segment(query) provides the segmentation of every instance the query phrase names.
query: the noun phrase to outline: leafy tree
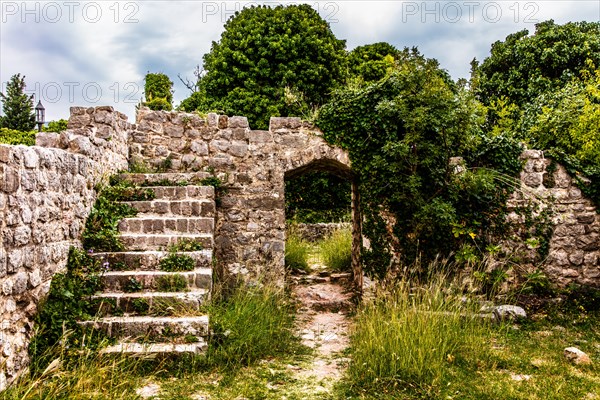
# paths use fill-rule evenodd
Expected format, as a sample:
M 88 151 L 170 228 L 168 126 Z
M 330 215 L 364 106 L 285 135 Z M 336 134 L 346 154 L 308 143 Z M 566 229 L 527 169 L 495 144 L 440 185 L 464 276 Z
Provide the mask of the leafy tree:
M 146 100 L 143 104 L 153 110 L 172 110 L 173 93 L 172 90 L 173 83 L 166 74 L 158 73 L 148 73 L 145 77 L 145 96 Z
M 475 68 L 477 85 L 476 90 L 481 100 L 487 105 L 496 99 L 507 98 L 512 102 L 520 106 L 532 101 L 538 96 L 546 92 L 562 87 L 587 68 L 587 63 L 590 59 L 596 66 L 600 65 L 600 22 L 571 22 L 564 25 L 556 25 L 552 19 L 538 24 L 534 35 L 528 36 L 528 31 L 524 30 L 508 35 L 504 42 L 498 41 L 491 46 L 491 55 L 479 66 Z
M 393 69 L 394 62 L 401 56 L 401 52 L 389 43 L 383 42 L 371 44 L 357 47 L 348 54 L 348 69 L 350 78 L 359 77 L 365 82 L 373 82 L 382 79 L 389 72 Z
M 4 116 L 0 117 L 0 127 L 6 128 L 23 132 L 31 131 L 35 126 L 35 114 L 33 110 L 33 95 L 29 96 L 23 92 L 26 86 L 25 81 L 25 76 L 21 77 L 19 73 L 12 76 L 6 87 L 6 94 L 0 92 L 0 98 L 3 104 L 2 105 Z
M 403 262 L 410 263 L 418 259 L 427 261 L 438 255 L 471 248 L 484 249 L 491 236 L 503 223 L 503 205 L 510 192 L 496 182 L 497 173 L 482 169 L 456 175 L 449 162 L 451 157 L 459 155 L 479 155 L 470 157 L 480 165 L 485 166 L 486 155 L 480 151 L 482 145 L 487 145 L 481 130 L 485 117 L 484 111 L 467 91 L 452 82 L 445 71 L 439 68 L 437 61 L 425 58 L 415 50 L 405 49 L 393 71 L 377 82 L 338 91 L 332 100 L 321 109 L 317 123 L 322 129 L 326 139 L 347 149 L 359 181 L 364 217 L 364 234 L 370 239 L 371 249 L 365 253 L 365 267 L 375 273 L 384 273 L 392 258 L 391 253 L 400 254 Z M 511 146 L 499 148 L 513 160 L 517 159 L 521 149 L 513 142 Z
M 322 19 L 315 10 L 308 5 L 275 6 L 274 8 L 259 6 L 246 8 L 236 14 L 225 23 L 225 30 L 218 42 L 213 42 L 211 51 L 205 55 L 203 67 L 205 75 L 200 78 L 198 94 L 193 99 L 185 100 L 182 105 L 187 110 L 193 106 L 220 110 L 227 114 L 235 114 L 247 116 L 253 128 L 267 129 L 270 116 L 305 115 L 311 108 L 324 103 L 329 97 L 331 91 L 343 78 L 345 55 L 345 42 L 335 38 L 327 22 Z

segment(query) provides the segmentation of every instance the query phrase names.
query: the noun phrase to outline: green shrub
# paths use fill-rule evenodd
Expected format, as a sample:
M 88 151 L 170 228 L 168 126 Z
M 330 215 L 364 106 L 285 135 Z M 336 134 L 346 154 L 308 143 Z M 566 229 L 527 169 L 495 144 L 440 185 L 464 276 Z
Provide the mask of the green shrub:
M 86 222 L 85 229 L 82 235 L 83 245 L 85 249 L 92 249 L 98 251 L 119 251 L 124 248 L 118 237 L 118 224 L 121 219 L 137 215 L 137 211 L 127 204 L 121 204 L 114 201 L 110 189 L 101 190 L 94 206 Z
M 458 289 L 456 296 L 451 294 L 452 285 L 442 275 L 423 285 L 401 281 L 388 291 L 378 293 L 372 301 L 363 304 L 358 311 L 351 336 L 352 357 L 347 374 L 352 390 L 357 393 L 387 393 L 414 392 L 418 398 L 432 398 L 437 390 L 448 382 L 451 364 L 472 365 L 488 358 L 488 347 L 491 329 L 489 323 L 471 316 L 479 311 L 479 302 L 466 301 Z
M 293 230 L 288 235 L 285 246 L 285 267 L 292 270 L 300 270 L 308 272 L 309 268 L 308 263 L 308 253 L 310 249 L 310 244 L 297 235 Z
M 335 231 L 321 242 L 319 246 L 320 250 L 321 258 L 326 266 L 331 269 L 337 271 L 345 271 L 350 270 L 352 258 L 352 233 L 350 229 L 340 229 Z
M 209 307 L 213 334 L 212 341 L 207 354 L 207 360 L 210 365 L 228 368 L 234 368 L 248 365 L 262 359 L 282 354 L 289 354 L 301 349 L 298 341 L 293 332 L 293 306 L 289 298 L 279 289 L 266 286 L 259 288 L 241 287 L 233 291 L 226 300 L 216 301 Z
M 28 145 L 30 146 L 35 145 L 35 139 L 36 131 L 23 132 L 6 128 L 0 128 L 0 143 L 12 145 Z
M 151 189 L 138 187 L 128 182 L 120 181 L 114 185 L 104 189 L 103 196 L 110 201 L 147 201 L 155 199 L 155 192 Z
M 51 349 L 58 344 L 68 330 L 74 334 L 68 336 L 69 342 L 62 344 L 77 348 L 83 345 L 84 336 L 83 328 L 77 324 L 77 321 L 91 319 L 95 312 L 95 304 L 89 300 L 90 296 L 102 289 L 100 277 L 104 267 L 98 261 L 83 251 L 72 247 L 69 252 L 66 272 L 55 274 L 52 279 L 49 293 L 35 318 L 36 331 L 29 345 L 29 351 L 32 361 L 32 371 L 41 372 L 57 355 Z M 103 336 L 99 333 L 87 337 L 87 346 L 96 346 Z

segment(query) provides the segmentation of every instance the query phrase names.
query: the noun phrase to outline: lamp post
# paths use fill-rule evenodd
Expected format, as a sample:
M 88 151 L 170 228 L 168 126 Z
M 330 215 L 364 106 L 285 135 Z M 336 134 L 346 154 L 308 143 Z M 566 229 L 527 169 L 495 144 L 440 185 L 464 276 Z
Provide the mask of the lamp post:
M 45 109 L 42 104 L 40 100 L 35 108 L 35 121 L 38 126 L 38 132 L 42 132 L 42 127 L 45 122 Z

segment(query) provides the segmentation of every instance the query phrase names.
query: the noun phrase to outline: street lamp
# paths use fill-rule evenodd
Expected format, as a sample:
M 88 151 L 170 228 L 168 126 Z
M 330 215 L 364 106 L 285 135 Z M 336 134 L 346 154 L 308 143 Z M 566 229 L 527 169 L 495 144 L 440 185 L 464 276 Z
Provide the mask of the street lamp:
M 42 104 L 40 100 L 35 108 L 35 121 L 38 126 L 38 132 L 42 132 L 42 127 L 45 122 L 45 109 Z

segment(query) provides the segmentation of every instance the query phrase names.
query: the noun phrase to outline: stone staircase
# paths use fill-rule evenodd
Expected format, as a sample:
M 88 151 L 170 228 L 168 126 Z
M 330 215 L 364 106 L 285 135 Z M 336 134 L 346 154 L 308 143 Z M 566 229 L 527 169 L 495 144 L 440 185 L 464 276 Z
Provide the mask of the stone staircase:
M 209 319 L 203 310 L 203 304 L 210 296 L 212 285 L 212 267 L 215 215 L 215 194 L 213 186 L 197 186 L 186 182 L 196 182 L 203 178 L 202 174 L 161 173 L 157 174 L 122 174 L 121 179 L 137 184 L 143 184 L 154 191 L 155 199 L 150 201 L 131 201 L 125 202 L 138 211 L 137 217 L 123 219 L 119 224 L 120 238 L 125 251 L 93 254 L 109 266 L 109 270 L 102 275 L 104 291 L 93 296 L 98 305 L 98 318 L 93 321 L 83 321 L 83 325 L 98 329 L 117 339 L 119 343 L 102 350 L 106 353 L 125 353 L 135 355 L 185 353 L 199 353 L 204 351 L 207 345 L 205 339 L 209 332 Z

